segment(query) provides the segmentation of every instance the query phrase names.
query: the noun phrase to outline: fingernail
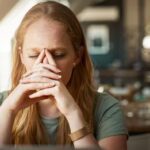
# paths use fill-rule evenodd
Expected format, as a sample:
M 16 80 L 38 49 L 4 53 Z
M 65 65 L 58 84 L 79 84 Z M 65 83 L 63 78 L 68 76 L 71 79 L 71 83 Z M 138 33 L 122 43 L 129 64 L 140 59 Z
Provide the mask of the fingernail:
M 60 75 L 58 75 L 59 80 L 62 76 Z
M 55 84 L 55 82 L 52 82 L 52 86 L 56 85 Z
M 61 73 L 61 70 L 57 69 L 58 73 Z
M 29 95 L 29 98 L 33 98 L 33 95 Z

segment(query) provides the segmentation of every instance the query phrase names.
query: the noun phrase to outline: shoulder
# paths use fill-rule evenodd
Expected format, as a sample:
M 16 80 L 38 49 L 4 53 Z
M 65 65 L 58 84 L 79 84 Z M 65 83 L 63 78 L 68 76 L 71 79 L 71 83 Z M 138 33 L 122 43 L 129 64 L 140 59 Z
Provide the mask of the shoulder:
M 125 124 L 124 115 L 122 109 L 118 100 L 112 96 L 107 93 L 97 93 L 95 100 L 96 102 L 94 115 L 95 123 L 95 135 L 97 139 L 98 140 L 102 139 L 106 137 L 117 135 L 128 134 L 127 129 Z
M 8 91 L 2 91 L 4 92 L 0 92 L 0 106 L 4 100 L 8 95 Z
M 96 102 L 95 107 L 95 113 L 100 113 L 102 115 L 107 111 L 115 111 L 114 108 L 115 110 L 116 106 L 120 105 L 118 100 L 109 94 L 107 93 L 97 93 L 95 99 L 95 104 Z

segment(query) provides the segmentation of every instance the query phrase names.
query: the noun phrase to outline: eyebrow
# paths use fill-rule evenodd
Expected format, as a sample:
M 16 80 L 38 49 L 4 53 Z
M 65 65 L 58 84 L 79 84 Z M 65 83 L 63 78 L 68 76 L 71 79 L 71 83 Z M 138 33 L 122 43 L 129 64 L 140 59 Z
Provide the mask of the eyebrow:
M 49 48 L 46 48 L 48 51 L 53 52 L 60 50 L 66 51 L 66 48 L 62 47 L 51 48 L 50 50 Z M 31 51 L 31 50 L 35 52 L 39 52 L 40 50 L 43 50 L 41 48 L 31 48 L 31 49 L 28 49 L 28 51 Z M 43 49 L 44 49 L 44 48 Z

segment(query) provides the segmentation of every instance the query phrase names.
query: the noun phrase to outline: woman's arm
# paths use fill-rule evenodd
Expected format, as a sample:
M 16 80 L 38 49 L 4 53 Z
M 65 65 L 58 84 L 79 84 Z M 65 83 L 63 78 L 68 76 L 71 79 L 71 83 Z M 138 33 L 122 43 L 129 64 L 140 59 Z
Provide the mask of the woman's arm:
M 53 87 L 44 89 L 37 91 L 29 96 L 31 99 L 34 98 L 38 98 L 44 96 L 53 96 L 54 99 L 57 107 L 61 113 L 65 116 L 68 122 L 72 133 L 79 130 L 85 126 L 85 120 L 83 116 L 82 112 L 72 96 L 71 95 L 66 87 L 61 80 L 54 80 L 50 79 L 55 83 Z M 100 150 L 100 146 L 97 140 L 96 140 L 92 134 L 89 134 L 83 137 L 78 140 L 74 141 L 74 144 L 75 148 L 99 148 Z M 34 74 L 34 72 L 32 72 L 30 76 L 29 74 L 29 77 L 24 77 L 22 80 L 22 84 L 33 83 L 35 82 L 34 76 L 32 74 Z M 46 55 L 49 62 L 50 63 L 51 56 L 48 55 L 50 55 L 46 50 Z M 39 74 L 39 81 L 37 82 L 41 82 L 43 77 Z M 49 78 L 47 75 L 47 79 Z M 108 150 L 110 149 L 105 149 Z M 126 140 L 125 141 L 126 143 Z
M 101 146 L 102 150 L 127 150 L 127 141 L 126 143 L 127 139 L 127 136 L 125 135 L 116 135 L 118 136 L 113 136 L 105 138 L 99 141 L 98 144 Z
M 13 123 L 15 118 L 15 116 L 20 109 L 23 109 L 31 105 L 36 103 L 41 100 L 41 98 L 31 99 L 28 101 L 25 99 L 29 99 L 29 94 L 31 94 L 31 92 L 40 90 L 41 89 L 50 88 L 54 85 L 49 82 L 42 83 L 44 82 L 39 82 L 35 81 L 35 83 L 32 83 L 22 84 L 20 80 L 20 82 L 17 86 L 4 101 L 2 105 L 0 107 L 0 145 L 3 145 L 10 144 L 12 135 L 11 135 Z M 40 64 L 44 57 L 44 52 L 41 52 L 41 53 L 35 63 L 35 64 L 32 69 L 24 74 L 23 76 L 27 76 L 34 68 L 35 67 Z M 47 66 L 43 64 L 41 64 L 41 66 L 44 70 L 44 67 L 49 67 L 47 68 L 51 69 L 51 66 Z M 52 67 L 52 71 L 53 70 L 58 73 L 58 69 L 54 67 Z M 53 75 L 53 79 L 55 77 L 56 79 L 57 75 Z M 39 68 L 38 66 L 37 68 Z M 34 78 L 35 80 L 35 77 Z
M 6 106 L 4 102 L 0 107 L 0 145 L 1 145 L 11 144 L 11 135 L 12 127 L 14 120 L 15 116 L 13 112 L 14 111 L 9 110 L 7 106 Z
M 126 140 L 127 142 L 127 136 L 125 135 L 121 135 L 108 137 L 103 139 L 99 141 L 98 142 L 92 134 L 89 134 L 74 142 L 75 149 L 76 148 L 94 148 L 105 150 L 127 150 L 127 145 Z M 67 116 L 66 117 L 70 126 L 71 132 L 74 132 L 80 129 L 85 126 L 85 122 L 83 118 L 82 113 L 79 111 L 74 111 L 74 112 L 70 114 Z
M 78 111 L 73 111 L 73 112 L 66 116 L 66 118 L 69 124 L 71 132 L 72 133 L 76 131 L 77 131 L 85 126 L 85 121 L 82 114 L 80 110 L 76 110 Z M 100 149 L 100 145 L 99 147 L 98 143 L 92 134 L 89 134 L 80 139 L 76 141 L 74 141 L 74 144 L 75 148 L 95 148 Z

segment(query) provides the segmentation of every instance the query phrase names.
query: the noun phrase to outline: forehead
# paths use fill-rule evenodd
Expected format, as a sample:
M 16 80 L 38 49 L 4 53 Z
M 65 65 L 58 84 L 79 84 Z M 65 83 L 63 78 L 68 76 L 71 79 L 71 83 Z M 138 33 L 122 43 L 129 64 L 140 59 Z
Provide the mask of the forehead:
M 23 47 L 31 47 L 46 48 L 50 48 L 58 46 L 61 47 L 67 45 L 69 46 L 71 43 L 71 41 L 69 35 L 68 36 L 67 30 L 63 24 L 57 21 L 51 20 L 47 21 L 49 20 L 43 19 L 39 19 L 39 20 L 35 22 L 28 27 L 24 36 Z

